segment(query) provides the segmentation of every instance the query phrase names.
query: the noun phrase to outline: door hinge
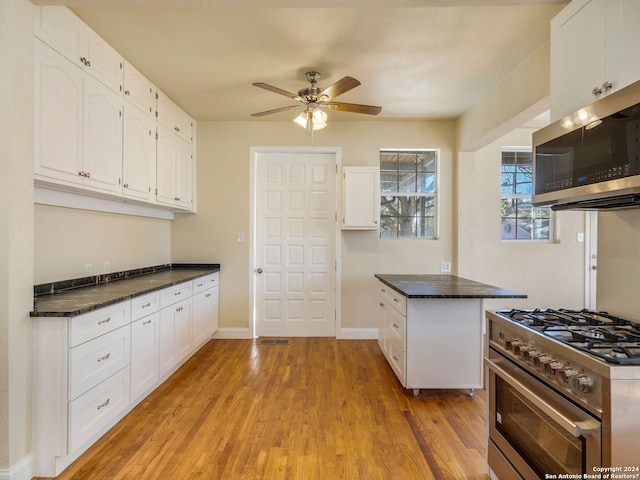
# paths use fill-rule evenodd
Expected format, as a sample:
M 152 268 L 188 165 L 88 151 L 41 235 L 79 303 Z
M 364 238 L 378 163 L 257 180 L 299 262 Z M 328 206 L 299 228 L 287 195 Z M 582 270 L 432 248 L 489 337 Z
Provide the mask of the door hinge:
M 157 132 L 156 131 L 155 137 L 157 141 L 159 138 L 159 136 Z

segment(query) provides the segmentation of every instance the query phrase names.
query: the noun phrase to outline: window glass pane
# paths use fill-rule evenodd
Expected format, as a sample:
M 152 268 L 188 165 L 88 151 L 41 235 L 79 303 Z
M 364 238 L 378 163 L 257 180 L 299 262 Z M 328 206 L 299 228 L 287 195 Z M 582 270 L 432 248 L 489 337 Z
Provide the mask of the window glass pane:
M 397 171 L 389 172 L 385 171 L 381 171 L 380 175 L 381 187 L 381 192 L 398 192 L 398 176 Z
M 417 166 L 416 170 L 419 172 L 431 172 L 435 173 L 436 159 L 436 153 L 437 152 L 433 151 L 418 153 L 416 163 L 417 161 Z
M 417 192 L 426 192 L 431 193 L 435 192 L 436 188 L 436 177 L 435 173 L 417 173 Z
M 396 237 L 401 238 L 433 238 L 435 235 L 435 198 L 422 196 L 402 196 L 394 197 L 386 196 L 381 198 L 381 229 L 380 238 L 387 238 Z
M 511 194 L 515 193 L 515 183 L 514 174 L 509 172 L 505 173 L 504 170 L 501 176 L 501 194 Z
M 415 171 L 400 171 L 398 175 L 398 192 L 409 192 L 413 193 L 416 192 L 416 175 Z
M 398 158 L 398 169 L 402 171 L 407 171 L 416 172 L 416 153 L 399 153 Z
M 396 153 L 381 152 L 380 157 L 380 167 L 381 171 L 391 171 L 396 172 L 398 168 L 398 157 Z
M 381 199 L 381 216 L 398 216 L 399 214 L 398 197 L 394 196 L 382 196 Z

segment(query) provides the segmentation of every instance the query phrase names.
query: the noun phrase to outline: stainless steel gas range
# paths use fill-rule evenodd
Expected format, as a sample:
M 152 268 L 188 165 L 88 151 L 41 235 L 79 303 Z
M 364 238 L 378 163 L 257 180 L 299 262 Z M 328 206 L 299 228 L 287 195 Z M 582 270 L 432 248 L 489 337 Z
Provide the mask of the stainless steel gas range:
M 587 478 L 640 478 L 640 324 L 601 312 L 544 309 L 540 310 L 502 310 L 487 312 L 488 328 L 488 347 L 487 358 L 489 393 L 488 397 L 489 427 L 488 459 L 492 477 L 502 480 L 520 479 Z

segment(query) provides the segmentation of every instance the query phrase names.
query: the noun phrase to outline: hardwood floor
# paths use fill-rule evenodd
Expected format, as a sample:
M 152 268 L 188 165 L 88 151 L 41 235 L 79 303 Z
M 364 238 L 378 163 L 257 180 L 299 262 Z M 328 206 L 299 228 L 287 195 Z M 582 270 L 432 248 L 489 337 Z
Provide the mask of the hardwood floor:
M 415 479 L 486 480 L 485 391 L 478 391 L 470 398 L 465 391 L 425 390 L 417 397 L 402 388 L 373 340 L 338 340 L 326 338 L 290 338 L 290 345 L 265 345 L 249 340 L 215 340 L 208 343 L 197 354 L 64 472 L 58 478 L 62 480 L 172 479 L 243 480 L 253 479 L 324 480 L 343 479 L 410 480 Z

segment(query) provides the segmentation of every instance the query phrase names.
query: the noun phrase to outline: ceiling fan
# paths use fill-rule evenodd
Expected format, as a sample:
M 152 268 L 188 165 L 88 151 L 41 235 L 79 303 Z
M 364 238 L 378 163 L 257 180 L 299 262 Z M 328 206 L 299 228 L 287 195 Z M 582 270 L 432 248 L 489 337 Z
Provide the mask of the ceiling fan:
M 304 110 L 294 121 L 309 130 L 317 130 L 326 127 L 327 114 L 321 109 L 325 108 L 348 112 L 375 115 L 381 113 L 381 107 L 340 102 L 335 102 L 334 98 L 360 85 L 359 81 L 347 75 L 335 83 L 324 89 L 316 86 L 321 73 L 310 71 L 305 74 L 311 86 L 306 88 L 300 89 L 296 94 L 265 83 L 258 82 L 251 85 L 274 92 L 300 102 L 300 104 L 288 106 L 251 114 L 254 118 L 294 109 L 304 108 Z

